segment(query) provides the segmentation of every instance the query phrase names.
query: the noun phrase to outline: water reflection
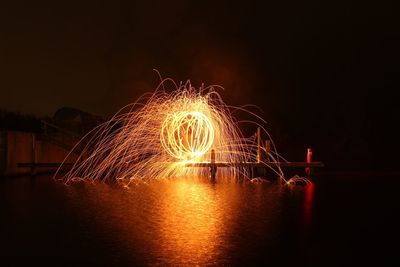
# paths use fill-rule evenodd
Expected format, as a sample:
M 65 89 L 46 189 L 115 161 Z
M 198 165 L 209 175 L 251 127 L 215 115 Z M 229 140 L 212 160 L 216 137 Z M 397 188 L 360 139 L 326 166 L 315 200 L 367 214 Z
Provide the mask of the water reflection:
M 311 184 L 306 185 L 305 189 L 304 200 L 304 205 L 303 203 L 304 211 L 304 222 L 305 228 L 309 229 L 311 227 L 312 217 L 312 212 L 313 206 L 315 185 L 311 183 Z
M 2 215 L 0 233 L 4 245 L 0 253 L 3 266 L 28 266 L 38 263 L 47 266 L 221 266 L 341 266 L 345 262 L 387 263 L 393 262 L 391 255 L 395 255 L 395 246 L 385 246 L 387 237 L 396 236 L 398 207 L 397 202 L 399 179 L 376 177 L 360 182 L 360 178 L 333 176 L 318 180 L 313 186 L 282 186 L 274 184 L 230 183 L 219 183 L 215 185 L 187 180 L 167 181 L 156 181 L 146 184 L 132 185 L 128 190 L 116 185 L 77 183 L 67 186 L 55 182 L 49 177 L 7 179 L 0 182 L 0 210 Z
M 160 244 L 160 255 L 168 255 L 172 263 L 191 264 L 195 264 L 200 262 L 215 263 L 215 253 L 221 241 L 221 232 L 224 228 L 222 227 L 224 210 L 217 205 L 218 197 L 213 187 L 209 184 L 193 183 L 185 181 L 180 181 L 169 187 L 168 196 L 162 199 L 160 210 L 162 214 L 157 214 L 161 219 L 159 224 Z
M 283 210 L 281 207 L 282 187 L 276 184 L 228 183 L 211 184 L 206 182 L 183 180 L 173 181 L 156 181 L 145 184 L 134 185 L 128 189 L 102 184 L 91 184 L 85 183 L 73 185 L 68 188 L 68 194 L 80 217 L 85 217 L 88 224 L 88 229 L 96 229 L 96 237 L 103 243 L 110 243 L 112 248 L 110 251 L 115 259 L 130 259 L 133 264 L 201 266 L 208 265 L 226 265 L 232 262 L 239 262 L 247 257 L 254 257 L 254 253 L 261 250 L 268 250 L 271 244 L 276 244 L 280 234 L 280 217 Z M 241 254 L 235 253 L 239 247 Z

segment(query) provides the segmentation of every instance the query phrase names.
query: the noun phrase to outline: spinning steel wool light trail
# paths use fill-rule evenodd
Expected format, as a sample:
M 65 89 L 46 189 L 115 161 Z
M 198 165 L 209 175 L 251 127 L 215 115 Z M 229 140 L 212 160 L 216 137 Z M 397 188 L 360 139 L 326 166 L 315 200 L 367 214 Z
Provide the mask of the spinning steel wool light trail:
M 56 174 L 56 178 L 66 183 L 78 180 L 100 181 L 115 180 L 127 185 L 131 182 L 180 177 L 192 178 L 209 176 L 209 168 L 205 167 L 194 168 L 186 167 L 187 163 L 196 163 L 209 162 L 211 149 L 215 150 L 215 161 L 224 163 L 255 162 L 257 158 L 256 135 L 245 138 L 239 128 L 239 123 L 252 123 L 261 128 L 265 134 L 269 137 L 268 133 L 260 123 L 252 122 L 239 122 L 232 115 L 233 111 L 249 112 L 262 123 L 266 123 L 260 117 L 243 108 L 227 106 L 213 86 L 196 88 L 191 85 L 190 81 L 177 85 L 172 79 L 163 79 L 153 94 L 143 95 L 137 102 L 127 105 L 118 112 L 109 120 L 91 131 L 77 144 L 67 157 L 64 162 L 75 153 L 79 154 L 78 159 L 70 170 L 64 175 L 60 177 Z M 244 167 L 218 169 L 218 179 L 236 179 L 249 177 L 249 169 Z M 272 149 L 268 156 L 269 160 L 275 161 L 283 159 L 278 155 L 272 141 Z M 280 168 L 272 168 L 282 179 L 284 176 Z M 172 91 L 165 88 L 172 85 Z
M 193 160 L 203 155 L 212 147 L 214 139 L 214 128 L 210 120 L 204 113 L 197 111 L 176 112 L 171 114 L 168 114 L 162 125 L 161 130 L 160 140 L 163 147 L 169 154 L 179 160 Z

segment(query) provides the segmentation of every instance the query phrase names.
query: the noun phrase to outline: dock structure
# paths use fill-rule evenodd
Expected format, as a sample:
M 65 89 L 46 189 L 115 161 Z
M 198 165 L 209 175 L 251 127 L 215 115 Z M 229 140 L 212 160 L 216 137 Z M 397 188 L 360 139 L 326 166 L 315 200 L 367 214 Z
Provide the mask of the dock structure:
M 186 163 L 184 167 L 194 167 L 209 168 L 210 174 L 211 182 L 215 182 L 218 168 L 246 168 L 263 170 L 263 175 L 265 175 L 267 170 L 270 170 L 276 168 L 304 168 L 304 169 L 309 179 L 315 168 L 324 167 L 323 163 L 319 161 L 312 161 L 312 150 L 308 148 L 305 162 L 298 161 L 294 162 L 284 161 L 275 161 L 270 154 L 271 152 L 271 141 L 267 140 L 263 143 L 260 136 L 260 128 L 257 129 L 257 151 L 256 160 L 253 162 L 216 162 L 216 153 L 215 149 L 211 149 L 210 158 L 210 162 L 202 162 Z M 60 168 L 60 171 L 67 171 L 73 167 L 75 163 L 69 162 L 63 162 L 65 163 L 58 162 L 38 163 L 34 157 L 33 162 L 28 162 L 18 163 L 17 166 L 23 168 L 32 168 L 32 174 L 35 174 L 37 169 L 45 169 L 52 170 Z M 265 148 L 261 148 L 262 144 Z M 265 149 L 265 153 L 261 152 Z
M 318 167 L 323 167 L 324 165 L 321 161 L 317 161 L 315 162 L 265 162 L 267 163 L 261 162 L 238 162 L 234 163 L 222 162 L 214 162 L 188 163 L 184 166 L 189 167 L 206 167 L 210 168 L 211 181 L 216 181 L 216 174 L 218 168 L 226 168 L 233 167 L 231 168 L 240 167 L 244 167 L 256 169 L 257 168 L 261 169 L 282 168 L 305 168 L 308 176 L 310 176 L 307 170 L 311 170 Z
M 188 167 L 208 167 L 212 168 L 213 167 L 217 168 L 224 167 L 241 167 L 260 168 L 264 168 L 268 167 L 275 168 L 273 167 L 290 168 L 310 168 L 323 167 L 324 165 L 323 163 L 318 161 L 319 162 L 270 162 L 266 163 L 260 162 L 261 163 L 255 162 L 245 162 L 237 163 L 219 162 L 211 163 L 213 162 L 190 163 L 186 163 L 185 166 Z
M 216 174 L 218 168 L 229 168 L 242 167 L 254 169 L 263 169 L 263 170 L 275 168 L 304 168 L 309 179 L 311 174 L 315 168 L 324 166 L 323 162 L 317 161 L 312 161 L 312 151 L 309 147 L 307 150 L 306 162 L 293 162 L 283 161 L 279 162 L 275 161 L 264 161 L 265 158 L 261 152 L 261 144 L 260 128 L 257 129 L 257 154 L 255 162 L 215 162 L 215 150 L 212 148 L 211 153 L 210 162 L 206 162 L 190 163 L 185 164 L 186 167 L 205 167 L 210 169 L 211 182 L 216 182 Z M 271 140 L 266 140 L 265 142 L 266 160 L 269 160 L 269 154 L 271 150 Z

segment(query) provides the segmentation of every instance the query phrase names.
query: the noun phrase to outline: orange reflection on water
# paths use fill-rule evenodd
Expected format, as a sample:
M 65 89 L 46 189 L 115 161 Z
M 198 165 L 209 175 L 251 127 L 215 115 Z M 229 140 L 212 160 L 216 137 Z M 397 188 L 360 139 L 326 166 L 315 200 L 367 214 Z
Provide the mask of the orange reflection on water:
M 73 204 L 82 215 L 101 233 L 100 237 L 119 249 L 111 251 L 118 258 L 128 259 L 132 257 L 133 262 L 140 262 L 144 265 L 193 266 L 225 265 L 229 257 L 229 252 L 232 245 L 230 241 L 235 234 L 236 221 L 243 207 L 243 188 L 233 183 L 224 183 L 212 184 L 205 182 L 181 179 L 176 180 L 156 181 L 135 185 L 125 190 L 117 186 L 111 186 L 101 183 L 76 185 L 67 190 Z M 264 212 L 266 207 L 260 207 Z M 257 197 L 257 191 L 253 196 Z
M 189 182 L 182 180 L 176 182 L 176 186 L 171 186 L 171 191 L 168 198 L 162 204 L 162 208 L 164 215 L 159 227 L 162 241 L 161 248 L 161 255 L 173 255 L 177 263 L 184 264 L 193 264 L 201 262 L 210 264 L 215 263 L 217 250 L 216 248 L 220 242 L 223 219 L 223 212 L 217 204 L 217 197 L 212 185 L 206 184 Z

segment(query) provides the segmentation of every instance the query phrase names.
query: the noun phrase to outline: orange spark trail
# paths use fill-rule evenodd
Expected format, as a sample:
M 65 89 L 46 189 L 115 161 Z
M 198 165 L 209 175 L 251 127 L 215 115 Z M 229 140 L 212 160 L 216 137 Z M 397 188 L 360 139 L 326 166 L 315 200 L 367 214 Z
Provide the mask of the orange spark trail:
M 78 180 L 101 181 L 113 180 L 128 186 L 129 182 L 181 177 L 205 177 L 209 175 L 209 168 L 198 167 L 194 168 L 186 167 L 184 163 L 193 162 L 209 162 L 211 148 L 216 151 L 216 162 L 232 163 L 245 162 L 255 162 L 257 149 L 255 136 L 245 138 L 238 126 L 239 122 L 232 116 L 231 109 L 224 102 L 213 86 L 208 87 L 194 88 L 189 81 L 178 86 L 172 79 L 164 79 L 152 94 L 143 95 L 137 102 L 127 105 L 114 115 L 110 120 L 94 129 L 83 138 L 70 153 L 79 153 L 79 157 L 71 170 L 61 177 L 55 177 L 65 183 Z M 219 168 L 218 173 L 218 179 L 224 178 L 229 180 L 249 177 L 249 170 L 243 167 L 234 168 Z M 277 161 L 283 158 L 278 155 L 272 141 L 273 148 L 268 156 L 269 160 Z M 259 123 L 251 122 L 262 129 L 265 134 L 272 140 L 263 126 Z M 283 179 L 283 174 L 280 168 L 272 169 Z M 166 85 L 172 85 L 172 92 L 167 92 Z M 253 113 L 249 112 L 264 124 L 266 122 Z M 235 108 L 236 110 L 248 112 L 242 108 Z M 83 149 L 79 150 L 82 145 Z

